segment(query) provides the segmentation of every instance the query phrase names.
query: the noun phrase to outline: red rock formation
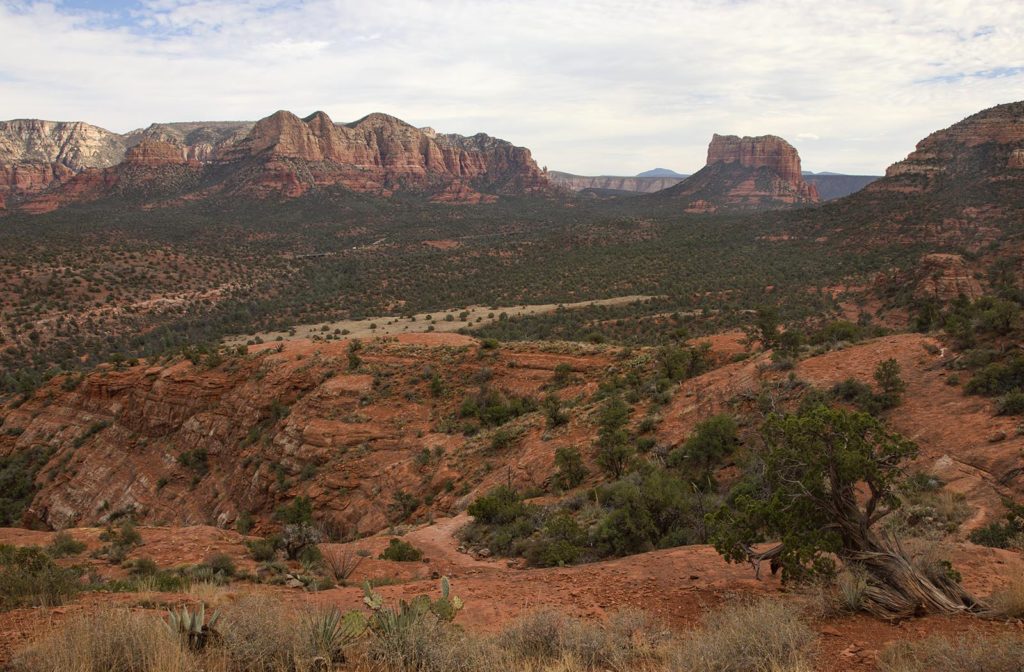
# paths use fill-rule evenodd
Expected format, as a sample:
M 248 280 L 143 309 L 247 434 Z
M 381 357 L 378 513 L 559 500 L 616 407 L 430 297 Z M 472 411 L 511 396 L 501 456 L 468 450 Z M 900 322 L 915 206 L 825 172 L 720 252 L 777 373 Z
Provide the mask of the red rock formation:
M 904 160 L 896 163 L 887 169 L 885 177 L 868 186 L 869 191 L 915 193 L 943 191 L 953 183 L 966 188 L 977 182 L 1001 181 L 1007 178 L 1018 180 L 1024 176 L 1015 173 L 1015 169 L 1024 167 L 1024 101 L 996 106 L 975 114 L 945 129 L 933 133 L 918 143 L 915 150 Z
M 783 139 L 775 136 L 743 137 L 714 135 L 709 146 L 707 166 L 677 185 L 661 192 L 669 197 L 685 199 L 687 212 L 712 212 L 722 209 L 767 209 L 819 202 L 817 189 L 802 178 L 800 159 L 796 149 Z
M 782 138 L 776 136 L 740 137 L 733 135 L 725 136 L 714 134 L 708 149 L 707 165 L 718 163 L 735 163 L 748 168 L 769 168 L 784 180 L 795 183 L 802 181 L 801 165 L 799 156 L 795 148 Z
M 222 163 L 254 162 L 263 164 L 263 171 L 257 177 L 247 173 L 235 186 L 239 190 L 261 195 L 273 191 L 286 196 L 297 195 L 315 186 L 341 186 L 354 190 L 386 194 L 398 188 L 434 192 L 433 200 L 449 202 L 481 202 L 480 190 L 501 194 L 535 192 L 547 188 L 547 180 L 526 149 L 480 134 L 470 138 L 454 135 L 439 135 L 428 129 L 418 129 L 392 116 L 376 113 L 347 125 L 335 125 L 325 113 L 319 112 L 302 119 L 286 111 L 280 111 L 255 124 L 246 138 L 223 152 L 219 158 Z
M 155 124 L 146 129 L 111 138 L 84 134 L 78 143 L 98 156 L 96 146 L 102 145 L 106 162 L 120 141 L 119 165 L 104 164 L 108 172 L 94 175 L 81 163 L 39 162 L 30 147 L 40 133 L 55 134 L 53 122 L 40 122 L 35 126 L 0 124 L 0 193 L 14 195 L 25 212 L 45 212 L 70 203 L 99 198 L 116 192 L 157 193 L 165 197 L 202 198 L 209 194 L 224 191 L 258 197 L 297 197 L 314 188 L 337 187 L 387 196 L 398 190 L 415 191 L 436 202 L 474 203 L 494 201 L 497 196 L 539 192 L 549 189 L 547 178 L 532 159 L 529 150 L 482 134 L 471 137 L 438 134 L 430 129 L 418 129 L 391 116 L 375 113 L 349 124 L 335 124 L 324 112 L 316 112 L 303 120 L 282 110 L 254 124 L 235 122 Z M 189 191 L 201 181 L 187 176 L 201 172 L 212 178 L 201 191 Z M 55 149 L 44 156 L 65 157 Z
M 124 163 L 136 166 L 161 166 L 171 164 L 181 164 L 186 163 L 186 159 L 181 148 L 167 142 L 147 139 L 128 149 Z

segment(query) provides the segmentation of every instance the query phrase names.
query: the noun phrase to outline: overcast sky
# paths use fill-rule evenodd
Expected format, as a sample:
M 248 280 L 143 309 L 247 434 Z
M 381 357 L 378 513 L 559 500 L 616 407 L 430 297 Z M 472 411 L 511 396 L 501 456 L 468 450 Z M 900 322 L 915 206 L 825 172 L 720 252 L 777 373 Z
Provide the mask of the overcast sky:
M 291 1 L 81 0 L 46 2 L 0 0 L 0 118 L 83 120 L 119 132 L 161 121 L 256 119 L 285 108 L 303 116 L 322 108 L 336 121 L 351 121 L 373 111 L 387 112 L 418 126 L 466 134 L 482 131 L 531 148 L 541 166 L 583 174 L 633 174 L 659 165 L 688 173 L 702 167 L 711 133 L 782 135 L 799 149 L 805 170 L 877 174 L 902 157 L 926 134 L 994 104 L 1024 99 L 1024 0 L 889 0 L 558 1 L 332 0 Z

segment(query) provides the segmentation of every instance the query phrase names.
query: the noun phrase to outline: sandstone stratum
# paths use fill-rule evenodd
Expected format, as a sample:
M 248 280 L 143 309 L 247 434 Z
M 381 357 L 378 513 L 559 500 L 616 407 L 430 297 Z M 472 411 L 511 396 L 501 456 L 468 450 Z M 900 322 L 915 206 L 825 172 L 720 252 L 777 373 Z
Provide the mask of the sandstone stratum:
M 783 138 L 771 135 L 752 137 L 714 134 L 708 149 L 706 166 L 679 184 L 661 193 L 684 202 L 686 212 L 707 213 L 723 210 L 756 210 L 791 207 L 819 202 L 817 188 L 803 179 L 798 151 Z
M 257 122 L 209 122 L 157 124 L 121 135 L 88 124 L 24 120 L 0 122 L 0 197 L 8 208 L 38 214 L 68 205 L 118 195 L 146 203 L 202 198 L 219 194 L 293 198 L 319 188 L 335 187 L 382 196 L 408 191 L 438 202 L 468 203 L 491 202 L 502 196 L 544 192 L 550 187 L 545 172 L 538 167 L 528 149 L 482 134 L 466 137 L 413 126 L 394 117 L 376 112 L 348 124 L 336 124 L 322 111 L 303 118 L 282 110 Z

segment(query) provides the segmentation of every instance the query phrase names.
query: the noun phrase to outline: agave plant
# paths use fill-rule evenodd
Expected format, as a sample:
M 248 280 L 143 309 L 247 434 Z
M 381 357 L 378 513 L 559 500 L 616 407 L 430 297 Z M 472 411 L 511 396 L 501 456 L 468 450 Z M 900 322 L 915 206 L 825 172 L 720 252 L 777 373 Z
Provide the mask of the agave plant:
M 168 619 L 166 623 L 171 632 L 183 640 L 189 649 L 197 651 L 203 649 L 210 641 L 218 636 L 215 626 L 219 616 L 219 611 L 214 611 L 209 620 L 206 620 L 205 604 L 200 602 L 198 608 L 195 612 L 190 612 L 187 606 L 182 606 L 179 612 L 168 610 Z
M 313 649 L 320 658 L 331 663 L 344 662 L 344 650 L 359 638 L 367 629 L 367 618 L 359 611 L 350 611 L 343 613 L 334 606 L 329 609 L 321 610 L 311 613 L 305 620 L 306 632 Z

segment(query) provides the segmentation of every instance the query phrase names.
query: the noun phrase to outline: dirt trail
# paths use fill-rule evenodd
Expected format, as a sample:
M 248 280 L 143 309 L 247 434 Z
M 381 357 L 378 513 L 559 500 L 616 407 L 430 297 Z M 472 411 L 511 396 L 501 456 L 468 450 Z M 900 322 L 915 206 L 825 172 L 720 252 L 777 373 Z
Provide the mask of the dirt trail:
M 658 297 L 643 295 L 625 296 L 569 303 L 549 304 L 535 304 L 495 307 L 477 306 L 457 307 L 404 317 L 396 315 L 372 317 L 359 320 L 346 320 L 295 325 L 291 331 L 258 332 L 255 336 L 241 335 L 226 338 L 225 343 L 229 345 L 243 344 L 257 336 L 264 341 L 305 339 L 332 334 L 335 330 L 348 332 L 346 336 L 350 338 L 364 338 L 432 331 L 437 332 L 453 332 L 463 328 L 477 328 L 498 321 L 503 314 L 509 317 L 552 313 L 561 308 L 570 309 L 592 306 L 619 306 Z

